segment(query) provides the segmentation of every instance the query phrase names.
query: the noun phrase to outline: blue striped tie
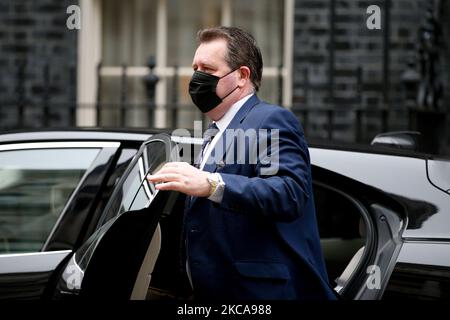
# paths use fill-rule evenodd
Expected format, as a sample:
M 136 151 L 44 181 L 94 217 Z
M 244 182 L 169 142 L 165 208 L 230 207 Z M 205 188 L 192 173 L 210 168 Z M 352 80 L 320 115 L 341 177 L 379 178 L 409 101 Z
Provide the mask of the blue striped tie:
M 207 129 L 204 134 L 204 137 L 200 153 L 196 160 L 194 164 L 195 167 L 199 169 L 203 160 L 204 153 L 206 148 L 209 144 L 212 141 L 219 131 L 218 126 L 214 123 L 210 123 Z

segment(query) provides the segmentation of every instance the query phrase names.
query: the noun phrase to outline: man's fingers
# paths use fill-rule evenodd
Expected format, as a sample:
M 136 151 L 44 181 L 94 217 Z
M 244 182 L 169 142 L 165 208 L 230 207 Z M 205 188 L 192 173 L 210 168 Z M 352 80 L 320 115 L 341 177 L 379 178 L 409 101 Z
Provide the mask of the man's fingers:
M 190 165 L 186 162 L 170 162 L 166 163 L 163 167 L 183 167 L 187 165 Z
M 172 181 L 174 182 L 169 182 L 161 184 L 157 184 L 155 187 L 156 189 L 161 190 L 167 190 L 180 191 L 182 187 L 182 184 L 179 182 Z
M 159 174 L 162 173 L 166 173 L 168 169 L 169 171 L 172 170 L 178 166 L 174 165 L 171 164 L 174 164 L 170 162 L 165 164 L 159 169 L 159 170 L 153 173 L 153 175 Z
M 164 165 L 162 169 L 169 169 L 180 170 L 184 170 L 189 167 L 194 168 L 190 163 L 186 162 L 169 162 Z
M 165 174 L 178 174 L 180 173 L 178 169 L 176 167 L 170 168 L 165 168 L 163 167 L 158 171 L 153 174 L 146 176 L 148 177 L 152 177 Z
M 175 167 L 179 166 L 180 162 L 170 162 L 166 163 L 163 167 Z
M 154 174 L 152 175 L 165 174 L 172 174 L 177 173 L 177 174 L 181 173 L 181 170 L 183 170 L 179 167 L 162 167 L 161 169 Z
M 179 181 L 181 177 L 179 174 L 173 173 L 165 173 L 167 174 L 162 173 L 164 174 L 149 175 L 147 176 L 147 180 L 154 183 L 160 182 L 164 182 Z
M 170 162 L 172 163 L 167 163 L 159 170 L 154 174 L 150 176 L 154 176 L 160 174 L 181 174 L 181 175 L 185 174 L 190 171 L 190 169 L 198 170 L 196 169 L 185 162 Z

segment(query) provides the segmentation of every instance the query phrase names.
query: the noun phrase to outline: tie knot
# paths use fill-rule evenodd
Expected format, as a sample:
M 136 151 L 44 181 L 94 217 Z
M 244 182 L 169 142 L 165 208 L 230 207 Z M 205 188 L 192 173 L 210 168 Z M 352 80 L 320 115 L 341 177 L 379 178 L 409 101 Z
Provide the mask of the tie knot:
M 193 165 L 197 168 L 199 168 L 203 158 L 203 155 L 205 151 L 206 147 L 212 140 L 219 131 L 219 130 L 216 124 L 212 122 L 213 123 L 210 123 L 207 129 L 204 133 L 204 137 L 203 142 L 199 156 Z
M 218 127 L 217 127 L 216 123 L 212 122 L 213 123 L 210 123 L 207 129 L 204 134 L 204 141 L 210 142 L 219 131 Z

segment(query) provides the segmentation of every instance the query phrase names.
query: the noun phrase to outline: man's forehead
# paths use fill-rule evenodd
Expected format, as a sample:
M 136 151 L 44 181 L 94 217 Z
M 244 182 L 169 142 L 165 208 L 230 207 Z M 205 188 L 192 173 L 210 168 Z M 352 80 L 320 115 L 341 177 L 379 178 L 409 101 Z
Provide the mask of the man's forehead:
M 198 47 L 195 54 L 194 59 L 194 63 L 201 63 L 206 64 L 220 61 L 224 60 L 227 48 L 227 42 L 223 39 L 214 40 L 207 42 L 201 43 Z

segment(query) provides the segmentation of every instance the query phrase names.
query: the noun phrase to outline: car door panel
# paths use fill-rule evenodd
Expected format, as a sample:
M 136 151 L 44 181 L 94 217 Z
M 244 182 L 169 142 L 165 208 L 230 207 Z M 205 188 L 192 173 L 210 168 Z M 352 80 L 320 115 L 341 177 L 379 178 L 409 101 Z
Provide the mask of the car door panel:
M 82 298 L 96 298 L 123 299 L 138 298 L 142 299 L 151 275 L 160 247 L 160 235 L 157 231 L 160 218 L 163 213 L 169 211 L 168 207 L 174 204 L 174 192 L 157 191 L 151 183 L 146 180 L 147 173 L 157 171 L 166 161 L 178 161 L 178 155 L 175 146 L 168 135 L 156 135 L 147 141 L 136 155 L 117 187 L 103 214 L 97 230 L 91 237 L 75 254 L 63 272 L 55 294 L 55 298 L 61 298 L 78 296 Z M 165 148 L 165 155 L 157 154 L 161 148 Z
M 135 283 L 137 277 L 146 254 L 148 250 L 162 212 L 168 198 L 169 192 L 160 192 L 152 204 L 150 208 L 146 208 L 136 211 L 128 211 L 120 215 L 105 234 L 100 242 L 85 271 L 83 281 L 80 290 L 80 297 L 92 298 L 99 297 L 107 299 L 130 299 Z
M 42 295 L 49 281 L 54 269 L 72 252 L 69 250 L 41 253 L 32 253 L 4 255 L 0 256 L 0 300 L 11 299 L 39 299 Z
M 404 218 L 396 212 L 380 204 L 375 203 L 370 205 L 371 213 L 375 223 L 376 235 L 376 248 L 372 255 L 373 258 L 370 261 L 370 265 L 366 266 L 365 271 L 365 281 L 359 292 L 355 295 L 355 299 L 366 300 L 377 300 L 381 298 L 386 287 L 393 270 L 403 243 L 401 236 L 405 228 Z
M 366 241 L 363 251 L 354 253 L 360 255 L 355 263 L 349 260 L 349 265 L 354 264 L 349 277 L 347 268 L 337 280 L 338 284 L 343 282 L 341 277 L 346 277 L 345 287 L 337 288 L 340 294 L 349 299 L 359 299 L 366 300 L 379 299 L 382 295 L 393 269 L 403 242 L 401 237 L 406 226 L 406 217 L 403 206 L 395 199 L 379 190 L 332 171 L 313 165 L 313 173 L 315 188 L 324 186 L 348 199 L 359 212 L 365 227 Z M 340 204 L 334 203 L 332 207 L 336 209 Z M 346 228 L 347 223 L 343 223 L 341 227 Z M 323 216 L 319 221 L 319 230 L 321 220 Z

